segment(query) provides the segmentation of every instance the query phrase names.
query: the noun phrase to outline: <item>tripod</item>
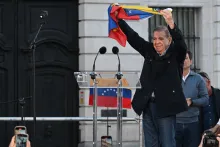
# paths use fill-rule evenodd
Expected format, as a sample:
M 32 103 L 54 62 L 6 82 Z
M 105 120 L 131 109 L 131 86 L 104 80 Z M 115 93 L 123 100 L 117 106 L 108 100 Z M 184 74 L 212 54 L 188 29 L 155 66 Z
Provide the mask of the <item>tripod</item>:
M 15 103 L 19 103 L 19 104 L 21 107 L 21 125 L 24 125 L 22 126 L 18 126 L 24 128 L 23 126 L 25 126 L 24 115 L 24 108 L 26 101 L 24 100 L 31 99 L 31 97 L 24 97 L 22 98 L 21 98 L 17 100 L 8 101 L 4 102 L 0 102 L 0 104 L 4 104 Z M 19 137 L 20 141 L 20 144 L 15 146 L 18 147 L 26 147 L 26 143 L 24 143 L 24 139 L 21 140 Z M 16 128 L 18 127 L 15 127 L 17 133 L 17 129 Z M 17 134 L 16 132 L 15 134 Z
M 36 142 L 35 144 L 36 130 L 36 101 L 35 103 L 36 97 L 35 99 L 36 91 L 36 79 L 35 81 L 36 76 L 35 67 L 36 69 L 35 61 L 36 63 L 35 58 L 36 42 L 36 40 L 42 28 L 45 23 L 45 22 L 44 18 L 48 16 L 48 11 L 42 11 L 40 15 L 40 19 L 42 20 L 39 27 L 37 32 L 34 38 L 30 44 L 29 48 L 32 52 L 32 62 L 33 66 L 32 70 L 33 80 L 33 114 L 34 126 L 33 145 L 35 147 Z
M 21 107 L 21 123 L 24 125 L 25 124 L 24 119 L 24 108 L 26 101 L 25 100 L 33 98 L 31 96 L 29 97 L 24 97 L 17 100 L 8 101 L 4 102 L 0 102 L 0 104 L 16 103 L 20 103 L 19 104 Z
M 21 105 L 21 124 L 25 126 L 24 115 L 24 109 L 25 103 L 25 99 L 28 99 L 26 98 L 22 98 L 18 100 L 19 102 L 20 107 Z

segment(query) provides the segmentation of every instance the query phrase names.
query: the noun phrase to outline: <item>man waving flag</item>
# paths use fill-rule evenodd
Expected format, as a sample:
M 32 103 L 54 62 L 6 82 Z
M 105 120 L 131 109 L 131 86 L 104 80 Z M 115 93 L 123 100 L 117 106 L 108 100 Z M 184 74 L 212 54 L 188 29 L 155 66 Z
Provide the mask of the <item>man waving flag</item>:
M 152 17 L 155 14 L 160 15 L 160 11 L 159 9 L 155 9 L 144 6 L 125 5 L 111 4 L 108 9 L 109 23 L 109 32 L 108 37 L 109 37 L 116 40 L 121 45 L 124 47 L 126 46 L 127 37 L 126 36 L 122 31 L 118 25 L 117 20 L 115 15 L 115 11 L 118 11 L 118 19 L 136 20 L 145 19 Z

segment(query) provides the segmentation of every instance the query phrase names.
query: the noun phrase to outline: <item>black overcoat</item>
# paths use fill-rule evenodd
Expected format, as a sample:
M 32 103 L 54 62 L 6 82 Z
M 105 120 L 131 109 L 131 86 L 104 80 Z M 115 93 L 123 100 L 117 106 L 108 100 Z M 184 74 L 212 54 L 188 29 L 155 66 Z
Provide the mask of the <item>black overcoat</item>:
M 141 89 L 136 89 L 132 102 L 132 106 L 135 112 L 140 116 L 144 110 L 144 109 L 148 107 L 150 97 L 153 91 L 155 96 L 156 101 L 156 105 L 157 117 L 159 118 L 171 116 L 181 112 L 186 111 L 188 107 L 186 101 L 182 88 L 181 84 L 182 80 L 183 64 L 185 59 L 187 48 L 186 44 L 185 44 L 183 36 L 181 32 L 178 28 L 176 23 L 174 29 L 170 29 L 168 25 L 169 31 L 172 37 L 172 43 L 167 50 L 165 55 L 161 56 L 156 52 L 154 48 L 152 43 L 146 41 L 142 38 L 123 20 L 118 21 L 120 27 L 127 37 L 127 40 L 129 44 L 145 58 L 140 78 L 140 80 L 142 87 Z
M 215 118 L 215 120 L 214 124 L 217 124 L 220 118 L 220 89 L 212 87 L 211 86 L 212 90 L 213 105 L 214 109 L 214 114 L 213 114 Z M 202 133 L 205 131 L 203 125 L 204 127 L 203 118 L 204 120 L 203 108 L 202 106 L 200 109 L 200 121 L 201 129 Z

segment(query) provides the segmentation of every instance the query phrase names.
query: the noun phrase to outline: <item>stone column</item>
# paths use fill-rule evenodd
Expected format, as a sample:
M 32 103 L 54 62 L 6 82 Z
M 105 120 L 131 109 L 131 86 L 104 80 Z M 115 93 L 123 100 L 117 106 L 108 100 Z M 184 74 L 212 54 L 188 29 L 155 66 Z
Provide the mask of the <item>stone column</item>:
M 214 68 L 215 66 L 214 72 L 214 76 L 213 83 L 215 83 L 215 86 L 219 88 L 220 86 L 220 0 L 215 0 L 213 8 L 213 17 L 214 15 L 213 19 L 214 31 L 213 30 L 214 34 L 213 33 L 214 37 L 213 41 L 215 54 L 214 55 L 215 60 L 214 65 L 215 65 Z

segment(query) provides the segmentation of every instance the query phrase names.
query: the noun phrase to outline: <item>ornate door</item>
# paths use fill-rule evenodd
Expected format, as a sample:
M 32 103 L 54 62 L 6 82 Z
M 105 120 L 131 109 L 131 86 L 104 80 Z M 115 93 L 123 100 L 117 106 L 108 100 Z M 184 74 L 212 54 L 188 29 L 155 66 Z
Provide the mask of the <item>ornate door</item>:
M 9 2 L 5 0 L 0 2 L 0 61 L 0 76 L 1 80 L 0 87 L 0 101 L 3 102 L 19 99 L 25 97 L 31 97 L 31 99 L 27 99 L 24 108 L 24 116 L 33 116 L 33 90 L 35 86 L 36 117 L 59 117 L 78 116 L 78 91 L 77 84 L 72 73 L 78 70 L 78 2 L 63 0 L 50 2 L 46 0 L 42 1 L 36 0 L 16 0 Z M 37 121 L 36 126 L 36 137 L 33 139 L 33 122 L 25 122 L 31 140 L 35 139 L 37 147 L 68 147 L 77 146 L 78 142 L 78 122 L 65 122 L 61 121 L 53 122 Z M 19 103 L 9 103 L 0 105 L 0 112 L 1 116 L 21 116 L 22 112 Z M 3 146 L 7 146 L 13 133 L 14 126 L 21 124 L 19 122 L 0 122 L 4 131 L 1 135 Z M 48 17 L 44 18 L 45 22 L 36 40 L 35 61 L 35 67 L 32 61 L 33 54 L 33 50 L 29 48 L 30 44 L 34 37 L 38 29 L 41 22 L 40 15 L 43 10 L 48 12 Z M 35 69 L 35 84 L 33 81 L 33 69 Z

